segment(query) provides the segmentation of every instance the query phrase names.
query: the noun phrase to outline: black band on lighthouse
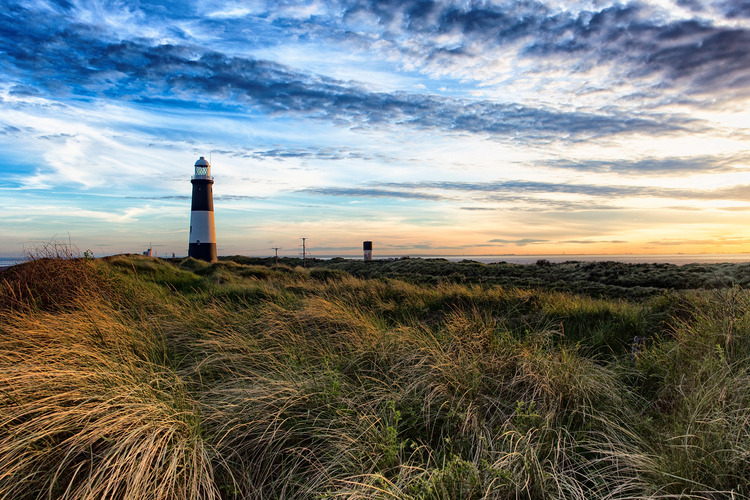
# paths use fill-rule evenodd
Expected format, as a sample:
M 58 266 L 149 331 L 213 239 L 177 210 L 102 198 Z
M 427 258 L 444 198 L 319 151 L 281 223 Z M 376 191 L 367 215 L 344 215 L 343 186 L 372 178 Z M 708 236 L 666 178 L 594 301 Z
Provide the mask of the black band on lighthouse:
M 217 250 L 216 243 L 189 243 L 189 256 L 199 260 L 203 260 L 208 262 L 212 262 L 217 260 Z
M 194 179 L 190 181 L 193 185 L 191 211 L 214 211 L 212 189 L 213 180 L 205 179 Z

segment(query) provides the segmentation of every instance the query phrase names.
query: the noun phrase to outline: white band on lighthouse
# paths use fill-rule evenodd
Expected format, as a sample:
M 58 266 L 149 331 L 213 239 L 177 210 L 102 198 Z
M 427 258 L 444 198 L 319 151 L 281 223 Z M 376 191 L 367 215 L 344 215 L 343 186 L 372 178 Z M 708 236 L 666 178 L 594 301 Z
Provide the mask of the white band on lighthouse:
M 201 243 L 205 244 L 210 243 L 215 243 L 216 239 L 214 219 L 214 211 L 192 211 L 191 213 L 190 232 L 189 243 Z

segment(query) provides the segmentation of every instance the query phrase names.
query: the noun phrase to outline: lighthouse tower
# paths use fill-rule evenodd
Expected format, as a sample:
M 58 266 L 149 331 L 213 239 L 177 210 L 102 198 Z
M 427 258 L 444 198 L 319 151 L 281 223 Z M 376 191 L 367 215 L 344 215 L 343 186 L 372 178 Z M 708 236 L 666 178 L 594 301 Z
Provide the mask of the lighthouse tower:
M 191 180 L 193 186 L 188 256 L 210 262 L 217 260 L 217 253 L 212 188 L 214 181 L 210 174 L 210 163 L 203 157 L 196 161 L 194 175 Z

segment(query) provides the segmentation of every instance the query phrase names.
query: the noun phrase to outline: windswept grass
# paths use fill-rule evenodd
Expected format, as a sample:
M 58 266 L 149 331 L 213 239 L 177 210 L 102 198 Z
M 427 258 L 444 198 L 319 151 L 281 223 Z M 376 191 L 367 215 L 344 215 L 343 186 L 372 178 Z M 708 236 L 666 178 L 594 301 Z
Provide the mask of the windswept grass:
M 59 263 L 64 270 L 75 269 L 76 278 L 55 286 L 75 286 L 75 293 L 61 295 L 64 301 L 54 307 L 38 308 L 39 298 L 33 295 L 26 298 L 26 307 L 19 307 L 17 294 L 6 306 L 0 328 L 0 498 L 218 498 L 218 490 L 212 480 L 212 469 L 215 458 L 208 443 L 201 439 L 200 421 L 196 405 L 183 380 L 170 366 L 167 342 L 156 322 L 107 299 L 98 289 L 86 289 L 85 284 L 97 282 L 105 271 L 99 263 L 64 261 Z M 32 261 L 11 273 L 11 278 L 30 272 L 37 276 L 39 263 Z
M 136 255 L 99 259 L 40 259 L 0 273 L 0 498 L 195 498 L 256 499 L 277 498 L 446 499 L 575 498 L 749 498 L 750 456 L 750 295 L 738 286 L 679 294 L 670 292 L 636 302 L 447 280 L 427 286 L 389 279 L 361 279 L 336 269 L 306 269 L 239 261 L 210 264 L 187 259 L 173 264 Z

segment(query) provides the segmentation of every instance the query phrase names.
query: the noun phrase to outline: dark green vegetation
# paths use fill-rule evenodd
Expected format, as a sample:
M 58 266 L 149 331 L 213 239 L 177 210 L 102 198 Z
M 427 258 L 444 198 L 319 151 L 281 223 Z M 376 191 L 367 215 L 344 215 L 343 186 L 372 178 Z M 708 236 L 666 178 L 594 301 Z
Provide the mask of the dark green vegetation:
M 137 256 L 121 256 L 102 259 L 37 259 L 0 273 L 0 498 L 238 499 L 243 498 L 513 499 L 518 498 L 750 498 L 750 294 L 744 292 L 749 266 L 701 266 L 703 270 L 659 266 L 595 265 L 597 279 L 581 265 L 492 266 L 411 259 L 364 267 L 364 263 L 336 261 L 311 269 L 264 265 L 238 258 L 210 265 L 191 259 L 173 263 Z
M 340 270 L 360 278 L 395 278 L 418 284 L 459 283 L 509 286 L 581 293 L 596 297 L 629 298 L 635 299 L 655 296 L 666 290 L 684 290 L 726 288 L 735 285 L 750 289 L 750 264 L 725 263 L 721 264 L 627 264 L 613 261 L 552 263 L 542 258 L 533 265 L 514 264 L 505 262 L 486 264 L 470 260 L 453 262 L 440 258 L 407 258 L 375 260 L 370 262 L 339 258 L 327 260 L 308 259 L 308 267 Z M 272 258 L 253 258 L 235 256 L 221 258 L 243 264 L 271 266 L 276 261 Z M 280 258 L 280 263 L 293 267 L 302 265 L 302 258 Z

